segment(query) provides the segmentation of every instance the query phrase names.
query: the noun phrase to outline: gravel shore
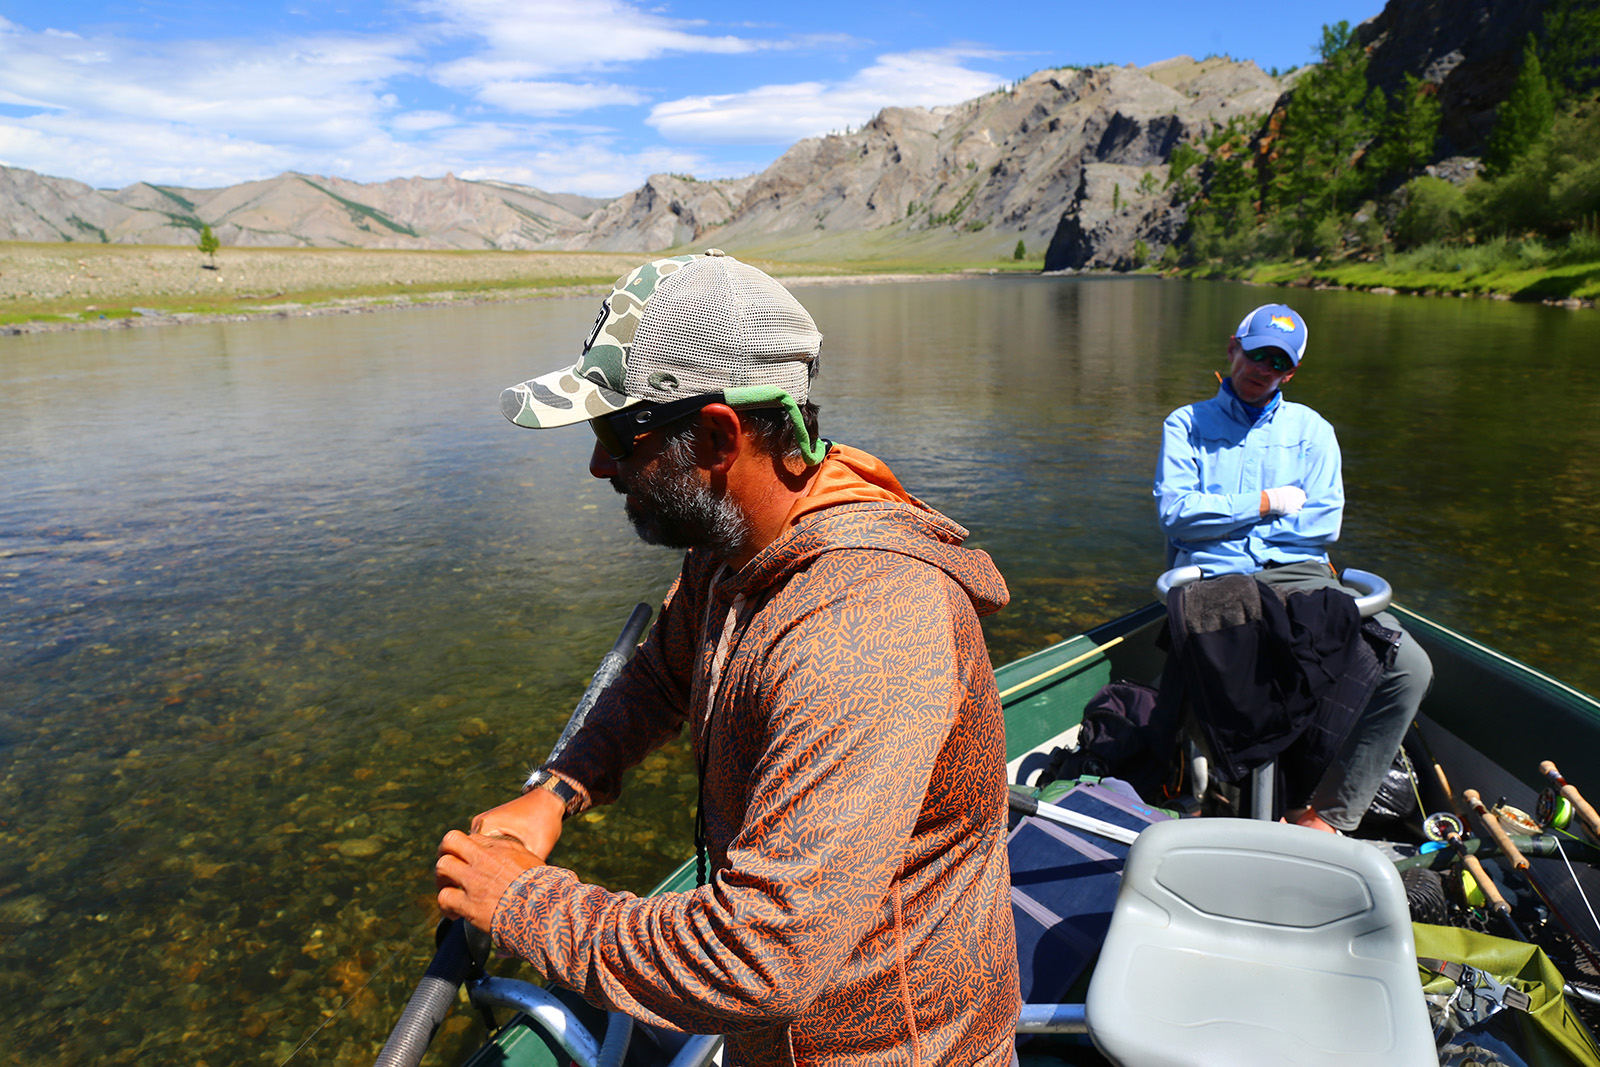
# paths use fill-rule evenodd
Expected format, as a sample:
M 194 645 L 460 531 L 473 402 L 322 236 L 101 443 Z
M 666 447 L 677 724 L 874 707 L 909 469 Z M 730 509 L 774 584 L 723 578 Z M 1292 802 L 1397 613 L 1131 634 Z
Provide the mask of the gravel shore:
M 214 270 L 208 258 L 194 249 L 143 246 L 0 243 L 0 314 L 52 313 L 56 318 L 0 325 L 0 333 L 25 333 L 80 329 L 113 329 L 197 321 L 235 321 L 255 318 L 358 313 L 418 306 L 516 300 L 605 291 L 612 281 L 648 257 L 641 253 L 414 252 L 410 251 L 227 248 L 217 254 Z M 924 280 L 942 275 L 817 273 L 815 268 L 763 263 L 759 264 L 791 285 Z

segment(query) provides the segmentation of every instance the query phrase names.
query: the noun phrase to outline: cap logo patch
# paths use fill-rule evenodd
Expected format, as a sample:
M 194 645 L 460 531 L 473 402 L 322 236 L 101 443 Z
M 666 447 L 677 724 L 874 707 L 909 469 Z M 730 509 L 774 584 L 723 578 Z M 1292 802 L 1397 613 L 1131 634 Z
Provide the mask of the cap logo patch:
M 1294 321 L 1287 316 L 1273 315 L 1269 321 L 1269 325 L 1287 333 L 1293 333 L 1295 329 Z
M 676 376 L 668 372 L 662 371 L 654 371 L 647 377 L 647 384 L 652 388 L 663 391 L 674 391 L 678 389 L 680 384 Z
M 602 301 L 601 307 L 593 326 L 583 346 L 583 353 L 586 354 L 592 348 L 602 329 L 610 313 L 610 298 Z

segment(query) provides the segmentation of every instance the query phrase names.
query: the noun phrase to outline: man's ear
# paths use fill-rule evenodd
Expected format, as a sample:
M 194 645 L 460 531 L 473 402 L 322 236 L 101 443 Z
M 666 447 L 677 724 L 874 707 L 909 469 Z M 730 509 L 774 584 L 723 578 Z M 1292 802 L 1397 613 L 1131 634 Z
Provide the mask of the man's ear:
M 732 468 L 740 453 L 746 446 L 742 423 L 736 411 L 726 404 L 714 403 L 701 408 L 699 415 L 701 432 L 697 465 L 711 473 L 726 473 Z

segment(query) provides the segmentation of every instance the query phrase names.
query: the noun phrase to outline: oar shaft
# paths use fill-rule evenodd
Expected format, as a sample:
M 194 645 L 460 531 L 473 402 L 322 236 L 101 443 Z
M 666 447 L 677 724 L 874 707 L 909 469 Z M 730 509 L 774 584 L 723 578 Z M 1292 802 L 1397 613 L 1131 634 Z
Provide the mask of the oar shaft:
M 1013 790 L 1008 790 L 1008 802 L 1011 809 L 1025 815 L 1031 815 L 1056 824 L 1090 833 L 1126 844 L 1131 844 L 1139 837 L 1136 831 L 1050 804 Z
M 1550 782 L 1572 805 L 1587 829 L 1596 839 L 1600 841 L 1600 813 L 1584 799 L 1580 792 L 1566 781 L 1552 761 L 1547 760 L 1540 763 L 1539 770 Z
M 613 646 L 605 655 L 546 760 L 551 763 L 562 753 L 571 739 L 584 725 L 588 713 L 602 692 L 619 675 L 650 621 L 652 610 L 645 602 L 635 606 Z

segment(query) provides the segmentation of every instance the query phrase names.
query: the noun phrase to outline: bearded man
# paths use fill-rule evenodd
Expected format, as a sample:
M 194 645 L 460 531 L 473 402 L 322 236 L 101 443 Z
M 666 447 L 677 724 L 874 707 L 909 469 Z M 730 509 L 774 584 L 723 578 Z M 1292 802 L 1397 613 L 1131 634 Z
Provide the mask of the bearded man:
M 626 513 L 645 541 L 689 550 L 657 624 L 557 759 L 528 777 L 522 796 L 473 818 L 471 835 L 453 831 L 443 839 L 436 871 L 441 909 L 491 932 L 497 945 L 599 1006 L 687 1032 L 727 1034 L 725 1063 L 1009 1064 L 1019 997 L 1006 854 L 1005 725 L 978 617 L 1004 606 L 1008 590 L 985 553 L 961 547 L 967 531 L 906 493 L 888 467 L 867 453 L 821 440 L 809 391 L 822 343 L 811 317 L 786 289 L 760 271 L 714 250 L 650 262 L 622 278 L 604 304 L 578 364 L 507 389 L 501 407 L 513 423 L 538 429 L 587 421 L 597 438 L 589 470 L 626 495 Z M 569 815 L 616 799 L 622 772 L 688 726 L 700 782 L 696 840 L 703 875 L 697 890 L 642 899 L 583 883 L 571 872 L 543 864 Z

